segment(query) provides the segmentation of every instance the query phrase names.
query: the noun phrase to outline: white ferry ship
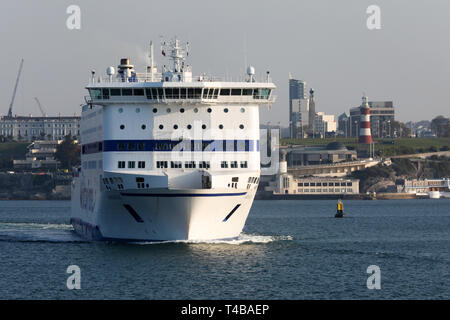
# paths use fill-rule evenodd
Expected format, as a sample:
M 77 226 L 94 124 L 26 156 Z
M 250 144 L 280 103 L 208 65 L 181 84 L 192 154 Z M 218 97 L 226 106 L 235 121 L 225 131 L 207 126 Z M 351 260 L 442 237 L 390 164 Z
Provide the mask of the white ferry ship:
M 87 87 L 90 95 L 82 109 L 80 140 L 82 144 L 81 167 L 72 185 L 72 210 L 71 223 L 77 233 L 90 240 L 123 241 L 153 241 L 230 239 L 238 237 L 243 229 L 255 195 L 260 177 L 259 106 L 271 104 L 275 98 L 272 93 L 275 86 L 270 80 L 268 71 L 260 82 L 256 80 L 254 68 L 248 67 L 246 78 L 236 82 L 219 80 L 205 75 L 193 76 L 191 68 L 186 62 L 189 47 L 176 39 L 162 44 L 162 55 L 171 60 L 172 66 L 159 69 L 154 65 L 153 48 L 151 44 L 150 64 L 143 73 L 137 73 L 128 58 L 122 59 L 116 69 L 108 66 L 106 77 L 98 77 L 93 70 L 91 81 Z

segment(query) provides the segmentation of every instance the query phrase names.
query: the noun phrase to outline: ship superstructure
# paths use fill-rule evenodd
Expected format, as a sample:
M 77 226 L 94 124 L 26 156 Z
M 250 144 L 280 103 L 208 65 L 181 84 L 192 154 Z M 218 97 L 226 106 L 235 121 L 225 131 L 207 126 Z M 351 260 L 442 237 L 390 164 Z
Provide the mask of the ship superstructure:
M 172 65 L 158 70 L 154 63 L 152 46 L 151 62 L 144 73 L 137 73 L 128 58 L 122 59 L 116 69 L 109 66 L 106 77 L 98 77 L 92 71 L 92 78 L 87 88 L 90 94 L 82 111 L 80 134 L 82 143 L 81 168 L 72 186 L 72 223 L 76 231 L 88 239 L 99 240 L 149 241 L 226 239 L 237 237 L 243 229 L 255 195 L 260 176 L 259 133 L 259 105 L 269 105 L 275 99 L 272 93 L 275 86 L 270 80 L 268 73 L 263 81 L 257 82 L 253 68 L 249 67 L 244 81 L 222 81 L 205 75 L 193 76 L 191 68 L 185 61 L 189 45 L 183 45 L 176 39 L 162 44 L 162 54 L 172 60 Z

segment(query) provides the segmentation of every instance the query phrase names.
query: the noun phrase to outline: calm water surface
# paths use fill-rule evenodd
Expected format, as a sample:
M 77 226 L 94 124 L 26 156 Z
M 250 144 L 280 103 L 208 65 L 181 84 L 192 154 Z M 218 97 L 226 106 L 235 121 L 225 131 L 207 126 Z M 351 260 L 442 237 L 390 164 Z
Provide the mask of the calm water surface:
M 238 240 L 229 242 L 136 244 L 90 243 L 78 238 L 69 224 L 70 203 L 62 201 L 0 201 L 0 299 L 423 299 L 450 299 L 450 199 L 429 200 L 345 201 L 346 219 L 334 219 L 336 201 L 255 201 L 243 234 Z M 69 265 L 78 265 L 81 270 L 81 290 L 68 290 L 66 286 L 67 275 L 66 270 Z M 366 272 L 368 265 L 378 265 L 381 270 L 381 290 L 369 290 L 365 284 L 369 276 Z

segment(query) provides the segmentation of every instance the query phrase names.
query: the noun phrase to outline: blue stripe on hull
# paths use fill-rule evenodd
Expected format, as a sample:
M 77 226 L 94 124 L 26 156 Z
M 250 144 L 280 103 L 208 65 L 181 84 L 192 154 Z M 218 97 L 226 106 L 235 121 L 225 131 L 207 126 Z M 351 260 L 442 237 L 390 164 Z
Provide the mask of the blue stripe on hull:
M 246 192 L 236 193 L 226 193 L 206 194 L 184 193 L 172 194 L 168 194 L 146 193 L 131 193 L 121 192 L 120 194 L 124 196 L 141 197 L 216 197 L 235 196 L 239 196 L 248 194 Z

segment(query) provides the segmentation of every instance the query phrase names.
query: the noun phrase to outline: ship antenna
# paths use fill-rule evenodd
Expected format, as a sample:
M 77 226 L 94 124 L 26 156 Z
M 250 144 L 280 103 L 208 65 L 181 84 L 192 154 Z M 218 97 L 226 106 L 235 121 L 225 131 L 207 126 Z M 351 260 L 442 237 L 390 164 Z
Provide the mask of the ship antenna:
M 154 58 L 153 43 L 154 42 L 150 41 L 150 68 L 151 78 L 151 82 L 155 81 L 154 80 L 153 73 L 154 75 Z

